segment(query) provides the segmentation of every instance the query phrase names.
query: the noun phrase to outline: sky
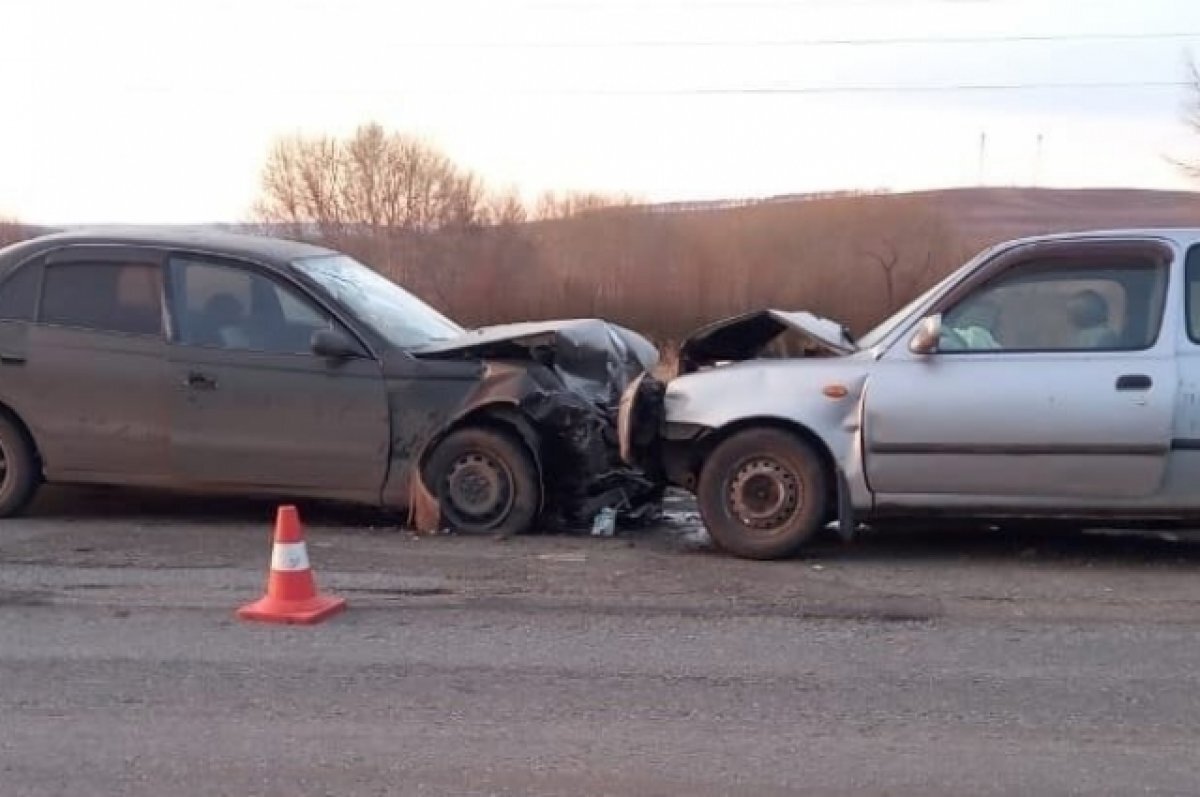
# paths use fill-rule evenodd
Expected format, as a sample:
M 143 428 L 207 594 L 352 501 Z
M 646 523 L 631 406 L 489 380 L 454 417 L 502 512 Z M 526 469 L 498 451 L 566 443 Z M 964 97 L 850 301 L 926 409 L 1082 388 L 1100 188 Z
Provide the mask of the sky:
M 1197 188 L 1169 159 L 1200 158 L 1200 137 L 1186 128 L 1188 59 L 1200 55 L 1200 2 L 1189 0 L 360 0 L 0 0 L 0 213 L 43 224 L 233 222 L 247 219 L 266 154 L 276 137 L 297 133 L 347 134 L 368 121 L 425 137 L 497 190 L 516 189 L 529 199 L 546 189 L 631 193 L 647 201 L 686 201 L 853 189 L 909 190 L 970 185 Z

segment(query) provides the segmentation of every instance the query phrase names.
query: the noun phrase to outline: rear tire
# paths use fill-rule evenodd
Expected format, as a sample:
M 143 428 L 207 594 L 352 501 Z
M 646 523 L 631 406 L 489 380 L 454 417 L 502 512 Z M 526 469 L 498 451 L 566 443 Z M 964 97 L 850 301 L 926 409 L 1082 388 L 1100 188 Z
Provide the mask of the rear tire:
M 738 557 L 762 560 L 785 558 L 792 555 L 820 531 L 825 520 L 829 478 L 821 459 L 813 447 L 793 434 L 777 428 L 752 428 L 735 434 L 718 445 L 705 460 L 697 488 L 697 498 L 703 520 L 718 547 Z
M 469 427 L 452 432 L 433 450 L 425 469 L 425 479 L 439 501 L 443 520 L 453 530 L 469 533 L 492 533 L 506 536 L 531 530 L 541 506 L 541 487 L 535 463 L 526 446 L 512 435 L 493 429 Z
M 7 417 L 0 415 L 0 517 L 10 517 L 18 515 L 27 508 L 40 482 L 40 471 L 34 447 L 24 430 Z

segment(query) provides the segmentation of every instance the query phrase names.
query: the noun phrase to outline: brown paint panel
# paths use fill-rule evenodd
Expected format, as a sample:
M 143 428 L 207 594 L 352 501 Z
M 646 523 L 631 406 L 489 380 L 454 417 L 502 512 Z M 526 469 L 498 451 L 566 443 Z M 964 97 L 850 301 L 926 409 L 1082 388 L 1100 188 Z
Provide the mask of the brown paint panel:
M 28 361 L 14 370 L 12 401 L 18 408 L 25 407 L 25 418 L 40 446 L 48 478 L 70 478 L 85 475 L 91 480 L 105 475 L 117 481 L 136 476 L 138 483 L 171 484 L 168 462 L 168 381 L 164 343 L 162 339 L 38 325 L 29 329 Z

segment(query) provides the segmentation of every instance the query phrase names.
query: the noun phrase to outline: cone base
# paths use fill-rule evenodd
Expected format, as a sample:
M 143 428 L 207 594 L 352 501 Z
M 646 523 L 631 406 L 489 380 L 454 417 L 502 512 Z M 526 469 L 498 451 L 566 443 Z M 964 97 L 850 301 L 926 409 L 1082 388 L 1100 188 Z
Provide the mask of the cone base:
M 285 601 L 272 598 L 268 596 L 239 608 L 236 613 L 240 619 L 262 622 L 284 624 L 315 624 L 345 609 L 346 599 L 327 595 L 317 595 L 310 599 L 295 601 Z

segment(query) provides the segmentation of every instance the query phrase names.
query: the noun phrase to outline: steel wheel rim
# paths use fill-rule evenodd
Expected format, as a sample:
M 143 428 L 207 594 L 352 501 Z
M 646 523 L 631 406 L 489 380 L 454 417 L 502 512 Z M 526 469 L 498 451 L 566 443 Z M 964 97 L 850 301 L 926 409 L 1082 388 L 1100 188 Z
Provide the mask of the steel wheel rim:
M 3 441 L 0 441 L 0 494 L 7 493 L 9 489 L 11 480 L 11 475 L 9 449 Z
M 801 480 L 794 470 L 774 457 L 758 456 L 743 461 L 734 471 L 727 483 L 726 506 L 729 513 L 740 525 L 757 535 L 771 536 L 782 532 L 804 506 L 804 492 Z
M 485 452 L 470 451 L 461 455 L 452 463 L 443 480 L 442 493 L 445 503 L 444 508 L 452 520 L 462 525 L 487 526 L 502 520 L 509 514 L 515 502 L 514 477 L 505 463 Z

